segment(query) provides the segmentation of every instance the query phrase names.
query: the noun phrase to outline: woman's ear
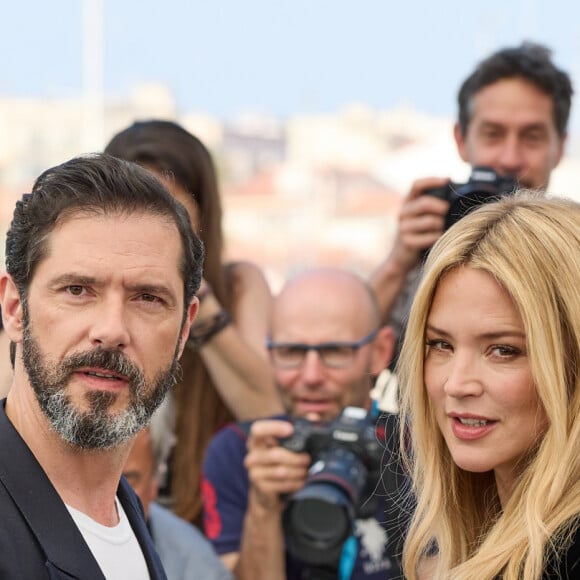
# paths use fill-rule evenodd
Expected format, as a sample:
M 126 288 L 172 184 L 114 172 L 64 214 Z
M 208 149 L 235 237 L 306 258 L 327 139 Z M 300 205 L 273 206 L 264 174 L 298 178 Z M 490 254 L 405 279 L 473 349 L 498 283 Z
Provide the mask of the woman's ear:
M 15 283 L 10 275 L 5 272 L 0 275 L 0 303 L 2 310 L 2 317 L 4 330 L 12 342 L 18 343 L 22 341 L 23 327 L 23 311 L 21 298 Z
M 375 338 L 372 344 L 373 351 L 371 361 L 371 373 L 376 376 L 390 364 L 394 351 L 395 339 L 393 329 L 388 326 L 384 326 L 379 329 Z

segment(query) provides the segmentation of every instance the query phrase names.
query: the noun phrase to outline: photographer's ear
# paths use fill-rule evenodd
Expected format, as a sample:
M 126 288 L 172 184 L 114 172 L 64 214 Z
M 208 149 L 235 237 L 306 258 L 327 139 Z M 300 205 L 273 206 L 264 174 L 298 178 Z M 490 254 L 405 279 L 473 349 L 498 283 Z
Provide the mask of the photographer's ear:
M 388 326 L 384 326 L 379 329 L 375 338 L 372 343 L 371 367 L 370 371 L 373 376 L 377 375 L 387 367 L 390 363 L 394 352 L 395 340 L 393 329 Z
M 454 128 L 454 136 L 459 155 L 464 162 L 470 163 L 467 152 L 466 135 L 463 134 L 459 123 L 455 123 Z
M 5 272 L 0 275 L 0 304 L 2 308 L 2 314 L 4 330 L 12 342 L 17 343 L 21 342 L 23 330 L 23 313 L 22 304 L 18 290 L 11 276 Z

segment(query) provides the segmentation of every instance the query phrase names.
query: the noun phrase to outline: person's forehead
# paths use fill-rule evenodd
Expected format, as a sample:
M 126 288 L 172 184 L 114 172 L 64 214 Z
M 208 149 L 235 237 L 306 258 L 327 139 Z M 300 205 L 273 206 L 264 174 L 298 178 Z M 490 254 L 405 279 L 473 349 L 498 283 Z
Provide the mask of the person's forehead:
M 146 238 L 151 228 L 164 230 L 169 238 L 174 238 L 181 246 L 182 242 L 176 221 L 171 216 L 142 209 L 131 211 L 122 210 L 118 211 L 103 211 L 80 208 L 62 212 L 54 225 L 47 233 L 48 240 L 69 236 L 71 231 L 76 231 L 80 234 L 85 233 L 90 237 L 91 226 L 102 224 L 111 229 L 111 235 L 116 231 L 127 231 L 131 229 L 142 232 Z M 78 234 L 76 239 L 83 239 Z M 104 242 L 108 236 L 103 238 Z
M 508 78 L 499 80 L 482 88 L 474 94 L 469 105 L 470 121 L 486 122 L 484 121 L 506 123 L 512 121 L 517 121 L 533 123 L 543 122 L 555 125 L 554 114 L 554 103 L 552 97 L 540 88 L 529 81 L 519 78 Z
M 44 271 L 48 276 L 47 267 L 51 276 L 58 275 L 58 271 L 72 270 L 89 278 L 93 276 L 97 278 L 109 272 L 131 278 L 147 272 L 149 277 L 162 276 L 164 282 L 181 280 L 182 243 L 176 226 L 163 216 L 147 213 L 126 215 L 88 214 L 83 212 L 72 214 L 58 223 L 48 234 L 45 241 L 46 247 L 43 257 L 36 266 L 36 272 Z
M 274 301 L 272 332 L 277 340 L 282 336 L 286 340 L 309 342 L 327 342 L 339 340 L 355 340 L 370 331 L 371 319 L 369 304 L 363 292 L 340 289 L 331 285 L 324 289 L 318 286 L 309 291 L 290 292 Z

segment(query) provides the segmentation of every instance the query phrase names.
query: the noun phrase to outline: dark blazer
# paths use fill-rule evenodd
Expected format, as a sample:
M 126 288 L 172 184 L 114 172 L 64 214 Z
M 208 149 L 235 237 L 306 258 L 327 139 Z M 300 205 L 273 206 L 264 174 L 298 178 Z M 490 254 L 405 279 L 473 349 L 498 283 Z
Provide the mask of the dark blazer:
M 105 580 L 104 576 L 83 537 L 63 502 L 35 457 L 7 418 L 3 399 L 0 403 L 0 579 L 5 580 L 40 580 L 44 579 L 59 580 Z M 152 580 L 166 580 L 166 576 L 155 550 L 144 520 L 142 510 L 134 493 L 126 481 L 122 478 L 117 494 L 143 552 Z
M 542 580 L 578 580 L 580 577 L 580 514 L 578 514 L 571 523 L 568 529 L 572 534 L 570 543 L 567 547 L 566 551 L 557 558 L 549 553 L 548 562 L 545 570 L 542 576 Z

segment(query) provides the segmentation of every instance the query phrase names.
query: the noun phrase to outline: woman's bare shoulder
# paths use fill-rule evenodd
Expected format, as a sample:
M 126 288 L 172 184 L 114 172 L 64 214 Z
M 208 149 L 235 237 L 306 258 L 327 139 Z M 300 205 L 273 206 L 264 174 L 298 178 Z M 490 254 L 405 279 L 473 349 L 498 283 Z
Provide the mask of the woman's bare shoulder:
M 242 279 L 260 279 L 265 281 L 266 279 L 262 268 L 255 263 L 247 260 L 236 261 L 228 262 L 225 266 L 229 273 L 234 276 L 239 277 Z
M 233 286 L 234 297 L 238 298 L 244 295 L 256 292 L 263 297 L 264 294 L 271 295 L 269 284 L 263 271 L 257 264 L 249 261 L 238 261 L 231 262 L 226 265 L 227 272 Z

